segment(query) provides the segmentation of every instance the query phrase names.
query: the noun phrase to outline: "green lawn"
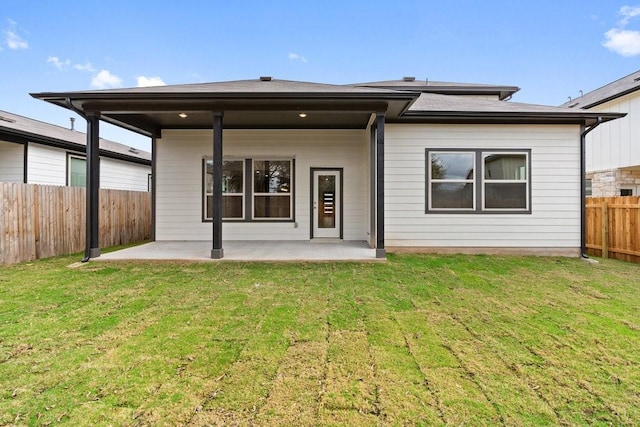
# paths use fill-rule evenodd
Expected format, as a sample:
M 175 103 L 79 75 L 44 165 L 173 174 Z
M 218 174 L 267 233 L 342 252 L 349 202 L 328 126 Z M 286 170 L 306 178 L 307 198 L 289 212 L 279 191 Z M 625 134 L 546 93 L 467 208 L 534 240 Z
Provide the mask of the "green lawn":
M 0 268 L 0 425 L 54 425 L 60 423 L 83 425 L 439 425 L 637 425 L 640 419 L 640 266 L 608 259 L 594 266 L 579 259 L 471 256 L 391 256 L 388 263 L 291 264 L 261 263 L 89 263 L 77 268 L 66 267 L 79 257 L 64 257 Z

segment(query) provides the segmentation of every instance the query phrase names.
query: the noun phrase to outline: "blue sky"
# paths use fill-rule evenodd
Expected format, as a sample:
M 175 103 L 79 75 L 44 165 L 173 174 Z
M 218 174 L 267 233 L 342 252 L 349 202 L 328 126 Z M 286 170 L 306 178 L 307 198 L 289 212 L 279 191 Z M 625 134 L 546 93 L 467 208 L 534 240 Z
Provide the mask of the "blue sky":
M 174 84 L 247 79 L 268 75 L 281 79 L 341 84 L 396 79 L 408 76 L 430 80 L 513 85 L 522 88 L 513 101 L 555 105 L 587 92 L 640 69 L 640 0 L 467 0 L 379 1 L 375 0 L 221 1 L 208 0 L 172 2 L 139 0 L 92 2 L 35 0 L 5 1 L 0 11 L 0 109 L 67 127 L 71 112 L 31 98 L 29 92 L 83 90 L 157 84 Z M 101 136 L 148 150 L 148 139 L 103 125 Z M 80 119 L 76 124 L 84 132 L 86 124 Z

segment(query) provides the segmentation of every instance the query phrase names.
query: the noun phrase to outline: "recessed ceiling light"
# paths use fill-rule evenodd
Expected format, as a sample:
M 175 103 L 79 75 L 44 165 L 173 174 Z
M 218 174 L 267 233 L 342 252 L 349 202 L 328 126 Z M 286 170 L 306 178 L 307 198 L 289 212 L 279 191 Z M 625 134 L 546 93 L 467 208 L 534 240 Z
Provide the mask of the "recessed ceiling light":
M 186 113 L 179 113 L 179 115 L 178 113 L 179 117 L 183 118 L 187 118 L 188 116 L 188 114 Z
M 304 118 L 307 117 L 307 114 L 303 112 L 298 114 L 300 118 Z

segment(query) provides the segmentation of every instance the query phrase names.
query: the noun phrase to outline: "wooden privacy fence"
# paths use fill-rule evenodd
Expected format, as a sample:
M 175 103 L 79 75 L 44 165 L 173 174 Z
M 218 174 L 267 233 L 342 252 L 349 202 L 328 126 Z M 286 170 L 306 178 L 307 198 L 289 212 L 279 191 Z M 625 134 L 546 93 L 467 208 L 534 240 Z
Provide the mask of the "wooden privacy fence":
M 85 246 L 85 208 L 86 193 L 85 188 L 40 185 L 16 183 L 0 183 L 0 265 L 32 260 L 83 251 Z M 100 247 L 107 247 L 150 239 L 151 227 L 151 195 L 147 192 L 142 192 L 100 189 Z
M 635 262 L 640 262 L 640 197 L 629 197 L 587 198 L 586 209 L 586 244 L 588 254 L 597 256 L 608 257 Z

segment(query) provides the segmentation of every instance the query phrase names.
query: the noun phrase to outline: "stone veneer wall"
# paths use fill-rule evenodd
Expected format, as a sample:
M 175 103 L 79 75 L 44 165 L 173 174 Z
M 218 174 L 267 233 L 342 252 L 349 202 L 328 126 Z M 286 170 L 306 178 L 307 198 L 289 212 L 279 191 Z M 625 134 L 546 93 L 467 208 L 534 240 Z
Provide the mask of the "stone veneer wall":
M 640 185 L 640 170 L 612 169 L 614 170 L 591 172 L 586 174 L 586 178 L 592 180 L 592 197 L 611 197 L 620 196 L 620 188 L 627 186 L 636 186 Z

